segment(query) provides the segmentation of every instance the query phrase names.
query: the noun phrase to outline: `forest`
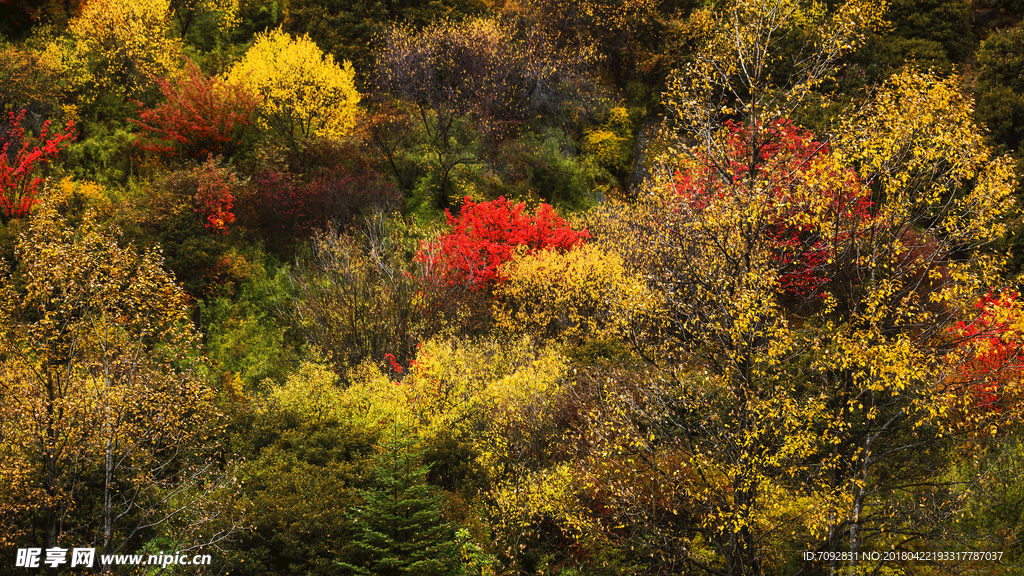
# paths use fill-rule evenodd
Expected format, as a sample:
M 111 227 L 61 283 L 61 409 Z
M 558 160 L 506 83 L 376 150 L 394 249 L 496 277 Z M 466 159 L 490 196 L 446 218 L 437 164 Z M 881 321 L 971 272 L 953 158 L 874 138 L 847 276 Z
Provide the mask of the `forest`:
M 1024 235 L 1019 202 L 1024 196 L 1024 0 L 0 0 L 0 574 L 155 574 L 370 576 L 955 575 L 1024 573 L 1024 450 L 1020 409 L 1024 407 Z M 208 555 L 209 563 L 131 561 L 165 553 L 172 559 Z

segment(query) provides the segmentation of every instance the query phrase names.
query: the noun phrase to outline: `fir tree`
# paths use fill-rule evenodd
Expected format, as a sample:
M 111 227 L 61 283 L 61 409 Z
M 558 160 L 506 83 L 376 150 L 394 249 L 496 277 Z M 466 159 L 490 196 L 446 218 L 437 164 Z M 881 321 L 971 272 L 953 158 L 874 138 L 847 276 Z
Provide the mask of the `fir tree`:
M 384 451 L 377 459 L 372 486 L 362 492 L 364 504 L 352 513 L 354 563 L 341 562 L 341 566 L 360 576 L 439 576 L 453 573 L 458 567 L 458 546 L 452 526 L 441 518 L 440 497 L 425 480 L 430 467 L 421 463 L 422 451 L 414 446 L 414 442 L 401 441 L 396 432 L 384 447 Z

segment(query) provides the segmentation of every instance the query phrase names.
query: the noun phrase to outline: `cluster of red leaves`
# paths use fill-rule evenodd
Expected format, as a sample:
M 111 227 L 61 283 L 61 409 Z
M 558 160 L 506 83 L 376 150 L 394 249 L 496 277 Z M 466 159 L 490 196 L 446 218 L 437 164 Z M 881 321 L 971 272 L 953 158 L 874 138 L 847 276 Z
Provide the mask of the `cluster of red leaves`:
M 235 199 L 233 192 L 237 189 L 238 183 L 235 174 L 227 169 L 219 166 L 219 160 L 209 156 L 206 162 L 196 168 L 196 173 L 198 184 L 197 192 L 194 198 L 196 212 L 204 218 L 206 228 L 215 232 L 226 233 L 229 225 L 235 222 L 235 216 L 233 210 Z
M 398 362 L 396 358 L 393 354 L 389 353 L 385 353 L 385 360 L 388 364 L 388 366 L 394 374 L 399 375 L 403 373 L 404 371 L 403 367 Z
M 25 137 L 25 130 L 22 124 L 25 114 L 24 109 L 18 114 L 9 113 L 9 127 L 0 148 L 0 219 L 5 223 L 12 219 L 22 218 L 28 215 L 37 201 L 36 197 L 43 178 L 35 175 L 37 169 L 47 163 L 69 145 L 74 136 L 73 129 L 73 122 L 69 121 L 63 132 L 50 133 L 50 121 L 44 123 L 37 141 L 42 142 L 42 146 L 33 145 L 33 140 Z M 10 148 L 12 144 L 17 148 L 16 152 Z
M 252 123 L 252 117 L 259 100 L 241 84 L 231 83 L 216 77 L 208 77 L 192 62 L 188 61 L 182 74 L 169 78 L 154 78 L 166 101 L 151 109 L 140 111 L 138 120 L 131 120 L 146 136 L 137 143 L 142 149 L 170 158 L 178 158 L 202 161 L 212 154 L 230 157 L 242 139 L 244 132 Z
M 533 215 L 528 214 L 523 203 L 510 205 L 503 196 L 491 202 L 477 203 L 467 196 L 457 218 L 446 211 L 447 223 L 452 229 L 433 244 L 422 247 L 416 258 L 421 262 L 431 262 L 443 282 L 469 286 L 475 289 L 492 286 L 502 280 L 500 266 L 510 260 L 520 246 L 531 252 L 543 249 L 567 250 L 580 244 L 590 237 L 588 230 L 574 231 L 547 203 L 540 204 Z
M 1010 328 L 1011 315 L 1015 310 L 1019 296 L 1017 292 L 1005 292 L 998 295 L 988 294 L 975 304 L 980 314 L 973 322 L 959 322 L 955 329 L 965 343 L 970 344 L 975 350 L 971 361 L 961 368 L 961 378 L 968 383 L 975 408 L 988 413 L 996 413 L 1002 410 L 1001 403 L 1008 378 L 1019 376 L 1024 367 L 1021 335 Z
M 817 294 L 828 281 L 824 267 L 836 246 L 848 239 L 848 231 L 826 239 L 815 233 L 812 227 L 801 223 L 800 213 L 807 210 L 806 189 L 800 186 L 801 180 L 812 171 L 828 170 L 827 178 L 817 178 L 833 184 L 815 193 L 830 200 L 829 222 L 868 220 L 871 203 L 867 189 L 860 185 L 852 171 L 838 169 L 821 162 L 831 154 L 828 145 L 815 140 L 813 134 L 792 124 L 788 119 L 778 119 L 759 134 L 760 142 L 753 139 L 749 127 L 730 121 L 725 123 L 729 133 L 726 143 L 726 155 L 729 160 L 726 166 L 698 157 L 696 170 L 676 176 L 676 190 L 691 212 L 698 213 L 706 208 L 713 200 L 725 198 L 729 188 L 743 188 L 753 179 L 769 184 L 763 191 L 767 196 L 761 199 L 764 206 L 786 206 L 784 210 L 767 211 L 764 232 L 771 240 L 773 256 L 779 271 L 779 284 L 785 294 L 804 298 Z M 721 178 L 723 173 L 728 174 L 728 179 Z M 758 148 L 755 156 L 752 145 Z

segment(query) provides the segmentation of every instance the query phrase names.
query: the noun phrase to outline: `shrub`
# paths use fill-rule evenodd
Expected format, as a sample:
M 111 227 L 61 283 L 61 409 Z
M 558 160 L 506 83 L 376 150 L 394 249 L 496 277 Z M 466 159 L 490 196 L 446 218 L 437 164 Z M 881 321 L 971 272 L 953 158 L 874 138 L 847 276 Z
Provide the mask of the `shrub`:
M 139 120 L 131 120 L 145 135 L 139 144 L 143 149 L 168 157 L 203 161 L 210 155 L 231 156 L 238 147 L 246 130 L 252 124 L 251 119 L 259 99 L 239 83 L 205 75 L 193 62 L 188 61 L 183 72 L 170 78 L 154 78 L 166 101 L 139 113 Z
M 432 244 L 425 245 L 417 255 L 417 260 L 428 265 L 428 274 L 441 284 L 456 284 L 478 289 L 486 289 L 503 279 L 501 265 L 510 260 L 518 249 L 532 252 L 543 249 L 567 250 L 584 242 L 590 236 L 586 230 L 575 231 L 547 204 L 540 204 L 533 215 L 526 213 L 524 203 L 511 205 L 502 197 L 490 202 L 477 203 L 467 196 L 462 209 L 457 217 L 446 210 L 447 223 L 451 230 Z
M 25 131 L 22 124 L 25 116 L 25 109 L 17 115 L 9 113 L 9 126 L 0 147 L 0 222 L 7 224 L 10 220 L 26 217 L 37 202 L 36 196 L 44 179 L 37 175 L 39 168 L 46 164 L 63 150 L 74 137 L 73 122 L 69 121 L 63 132 L 50 133 L 50 121 L 44 123 L 37 142 L 43 142 L 42 147 L 33 144 L 32 139 L 25 137 Z M 16 147 L 16 151 L 10 148 L 12 144 Z

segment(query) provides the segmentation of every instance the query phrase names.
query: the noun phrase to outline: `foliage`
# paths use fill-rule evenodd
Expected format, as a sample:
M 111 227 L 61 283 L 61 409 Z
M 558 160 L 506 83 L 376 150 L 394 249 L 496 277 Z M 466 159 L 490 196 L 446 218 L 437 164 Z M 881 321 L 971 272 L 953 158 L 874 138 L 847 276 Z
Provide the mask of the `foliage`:
M 226 233 L 230 224 L 234 223 L 235 217 L 232 210 L 235 199 L 233 192 L 239 187 L 235 174 L 226 168 L 219 166 L 220 157 L 216 158 L 210 156 L 207 161 L 194 170 L 198 187 L 194 198 L 195 210 L 205 221 L 204 225 L 206 229 L 221 233 Z
M 539 28 L 512 18 L 476 18 L 464 22 L 440 21 L 418 31 L 408 26 L 393 26 L 378 35 L 377 84 L 382 92 L 406 104 L 413 122 L 421 134 L 418 146 L 433 175 L 433 196 L 437 207 L 446 208 L 459 196 L 453 185 L 459 169 L 482 161 L 472 145 L 478 137 L 484 145 L 520 133 L 538 117 L 557 124 L 575 111 L 574 107 L 585 101 L 587 92 L 584 71 L 592 55 L 586 49 L 568 53 L 556 51 L 552 39 Z
M 18 114 L 10 113 L 8 122 L 9 126 L 0 146 L 0 222 L 5 225 L 13 219 L 23 218 L 29 215 L 34 205 L 38 202 L 37 197 L 43 178 L 37 175 L 40 168 L 50 162 L 75 138 L 73 121 L 69 121 L 63 132 L 49 133 L 50 123 L 45 121 L 37 139 L 43 146 L 33 145 L 31 138 L 26 137 L 23 125 L 25 110 Z
M 666 39 L 658 33 L 659 17 L 690 7 L 689 2 L 643 0 L 588 0 L 576 1 L 554 0 L 527 0 L 519 2 L 503 2 L 503 10 L 523 18 L 532 26 L 540 28 L 558 40 L 557 50 L 567 53 L 593 50 L 601 59 L 607 74 L 614 79 L 619 88 L 629 79 L 637 77 L 643 70 L 648 51 L 658 51 L 661 47 L 658 43 Z
M 420 317 L 418 283 L 412 273 L 410 264 L 403 255 L 402 238 L 380 215 L 367 223 L 361 242 L 352 236 L 336 231 L 321 231 L 314 237 L 311 258 L 298 263 L 290 276 L 298 297 L 291 319 L 310 344 L 316 345 L 337 365 L 354 365 L 367 358 L 383 362 L 385 354 L 392 354 L 404 360 L 411 356 L 416 343 Z
M 237 23 L 239 7 L 239 0 L 170 0 L 169 8 L 174 17 L 180 37 L 185 38 L 193 28 L 193 24 L 198 20 L 211 18 L 217 22 L 217 27 L 223 30 L 227 30 L 231 28 Z
M 435 21 L 446 19 L 458 20 L 465 16 L 476 15 L 484 10 L 486 4 L 480 0 L 445 0 L 426 2 L 411 0 L 387 1 L 377 0 L 355 3 L 344 0 L 290 0 L 287 5 L 287 13 L 284 23 L 285 30 L 297 34 L 307 34 L 328 53 L 332 54 L 337 61 L 350 60 L 358 73 L 365 74 L 372 69 L 373 57 L 371 52 L 374 35 L 391 22 L 403 22 L 418 29 Z
M 942 385 L 945 371 L 962 358 L 942 335 L 961 311 L 997 280 L 999 262 L 982 248 L 1003 234 L 1012 174 L 1005 159 L 991 159 L 970 119 L 970 104 L 951 81 L 906 71 L 845 119 L 827 151 L 785 120 L 802 111 L 814 87 L 831 74 L 839 58 L 859 42 L 877 13 L 873 5 L 850 2 L 823 16 L 758 2 L 739 2 L 715 21 L 712 35 L 673 82 L 666 99 L 679 135 L 663 156 L 667 177 L 610 227 L 618 249 L 664 300 L 659 310 L 630 328 L 639 353 L 664 366 L 677 386 L 665 388 L 656 418 L 668 448 L 677 441 L 678 453 L 653 467 L 656 474 L 675 474 L 695 522 L 678 537 L 707 543 L 707 548 L 679 549 L 666 540 L 656 553 L 704 571 L 743 574 L 781 568 L 786 559 L 761 552 L 763 542 L 789 539 L 776 526 L 799 524 L 804 537 L 830 551 L 871 549 L 887 541 L 875 531 L 883 521 L 886 533 L 938 538 L 927 522 L 955 510 L 964 493 L 934 479 L 949 438 L 948 405 L 963 389 Z M 790 69 L 773 50 L 786 45 L 765 31 L 797 29 L 813 42 L 813 49 Z M 914 497 L 932 498 L 927 514 L 906 512 L 891 501 L 905 485 L 919 486 Z M 635 445 L 654 463 L 666 452 L 653 452 L 658 433 Z M 914 465 L 905 460 L 913 445 Z
M 228 251 L 219 270 L 227 278 L 217 278 L 222 282 L 218 297 L 205 304 L 202 311 L 202 321 L 212 373 L 220 375 L 221 380 L 248 391 L 255 390 L 268 378 L 280 383 L 296 368 L 298 355 L 296 336 L 287 329 L 287 324 L 281 316 L 291 295 L 285 267 L 257 248 L 244 251 Z
M 57 109 L 61 94 L 60 83 L 63 68 L 56 50 L 52 49 L 40 50 L 27 46 L 1 45 L 0 54 L 0 114 L 7 114 L 26 109 L 45 116 L 51 116 Z
M 339 68 L 332 55 L 324 55 L 308 36 L 293 38 L 279 29 L 257 35 L 255 42 L 242 59 L 230 71 L 226 79 L 244 85 L 263 98 L 259 106 L 259 122 L 262 127 L 273 131 L 287 142 L 292 143 L 299 139 L 316 135 L 332 138 L 339 138 L 350 134 L 355 124 L 360 96 L 353 83 L 354 73 L 350 63 L 344 62 Z
M 1017 72 L 1024 63 L 1017 48 L 1024 39 L 1024 25 L 1019 25 L 998 31 L 984 41 L 978 51 L 977 55 L 979 68 L 977 118 L 991 130 L 990 137 L 994 143 L 1004 146 L 1010 150 L 1020 150 L 1024 139 L 1024 133 L 1021 128 L 1024 115 L 1024 83 Z
M 186 296 L 163 269 L 160 255 L 152 250 L 140 255 L 117 244 L 116 236 L 102 228 L 91 209 L 87 209 L 79 226 L 72 227 L 58 212 L 61 196 L 45 200 L 18 245 L 15 275 L 6 277 L 2 303 L 3 388 L 3 477 L 27 475 L 33 487 L 33 504 L 19 515 L 5 517 L 19 528 L 28 528 L 29 541 L 50 546 L 91 545 L 108 553 L 139 549 L 154 533 L 152 527 L 166 523 L 170 535 L 174 518 L 199 507 L 220 482 L 213 464 L 215 449 L 210 440 L 219 428 L 219 415 L 196 369 L 199 339 L 187 318 Z M 176 534 L 191 539 L 192 533 Z
M 386 212 L 397 209 L 400 204 L 400 198 L 392 182 L 381 173 L 374 158 L 356 142 L 339 142 L 321 138 L 307 139 L 294 149 L 264 159 L 258 167 L 245 197 L 240 199 L 242 218 L 247 226 L 265 233 L 269 241 L 287 245 L 287 240 L 307 237 L 313 230 L 334 227 L 344 230 L 359 224 L 361 219 L 377 211 Z
M 224 156 L 230 158 L 242 141 L 246 130 L 250 125 L 258 100 L 240 84 L 204 75 L 194 63 L 188 61 L 183 72 L 169 78 L 154 78 L 155 82 L 162 92 L 165 102 L 149 109 L 141 110 L 138 120 L 131 120 L 145 135 L 147 142 L 140 143 L 143 149 L 166 156 L 202 161 L 209 156 Z
M 166 77 L 177 68 L 176 61 L 181 49 L 180 43 L 168 37 L 170 0 L 89 0 L 69 25 L 69 31 L 76 41 L 76 52 L 89 63 L 91 79 L 98 91 L 109 91 L 133 96 L 140 93 L 151 78 Z
M 970 399 L 966 401 L 970 410 L 976 413 L 1000 413 L 1006 408 L 1012 411 L 1018 391 L 1021 368 L 1021 345 L 1019 336 L 1021 311 L 1017 292 L 1005 292 L 999 295 L 987 294 L 974 304 L 979 314 L 971 321 L 960 321 L 953 328 L 958 337 L 975 348 L 973 356 L 961 366 L 958 378 L 968 383 Z
M 399 440 L 397 426 L 375 460 L 374 479 L 370 486 L 361 492 L 362 502 L 353 512 L 353 559 L 341 565 L 353 574 L 373 576 L 423 575 L 428 576 L 450 574 L 459 561 L 454 528 L 440 516 L 440 495 L 431 489 L 426 480 L 429 467 L 420 463 L 421 451 L 417 451 L 410 440 Z
M 337 563 L 347 558 L 345 550 L 352 527 L 346 513 L 358 503 L 357 487 L 365 485 L 375 438 L 359 425 L 340 417 L 337 408 L 341 393 L 337 377 L 324 366 L 307 361 L 282 384 L 272 386 L 265 398 L 249 397 L 253 401 L 236 415 L 236 431 L 232 438 L 237 450 L 248 457 L 235 469 L 242 486 L 240 495 L 233 504 L 232 514 L 248 528 L 233 541 L 224 542 L 224 563 L 233 573 L 257 575 L 266 573 L 336 575 L 345 574 Z
M 627 109 L 621 106 L 613 106 L 609 112 L 607 120 L 600 126 L 587 130 L 583 143 L 583 152 L 592 155 L 599 164 L 611 171 L 620 182 L 628 186 L 628 179 L 631 175 L 631 163 L 634 145 L 633 130 L 633 123 Z
M 218 286 L 232 278 L 227 240 L 222 233 L 227 225 L 227 215 L 232 214 L 229 200 L 239 193 L 230 169 L 220 165 L 217 159 L 211 159 L 202 165 L 167 173 L 144 188 L 139 195 L 132 199 L 130 216 L 140 243 L 144 245 L 158 242 L 165 254 L 167 267 L 181 280 L 186 291 L 193 296 L 212 295 L 219 290 Z
M 533 217 L 525 212 L 525 203 L 510 205 L 502 196 L 494 201 L 477 203 L 467 196 L 457 218 L 445 211 L 450 230 L 431 245 L 423 246 L 417 256 L 417 260 L 428 265 L 428 272 L 437 282 L 467 286 L 475 290 L 488 289 L 503 279 L 500 266 L 511 259 L 517 249 L 521 248 L 529 252 L 546 249 L 565 251 L 581 243 L 590 236 L 587 231 L 575 231 L 553 211 L 550 205 L 541 204 Z
M 528 255 L 517 256 L 502 266 L 500 272 L 504 280 L 495 286 L 495 324 L 502 332 L 531 334 L 538 338 L 557 338 L 573 342 L 614 331 L 623 320 L 636 313 L 642 305 L 639 300 L 643 284 L 627 272 L 620 256 L 586 243 L 563 253 L 553 250 L 540 250 Z
M 728 221 L 735 218 L 746 218 L 752 227 L 741 234 L 760 238 L 765 244 L 756 248 L 750 240 L 731 240 L 751 254 L 764 250 L 757 258 L 768 258 L 762 266 L 769 267 L 774 263 L 779 290 L 789 299 L 805 300 L 819 295 L 827 281 L 825 266 L 835 258 L 838 247 L 849 240 L 846 236 L 868 217 L 871 204 L 867 191 L 852 172 L 835 165 L 831 160 L 828 146 L 815 140 L 808 131 L 798 129 L 783 117 L 760 129 L 759 133 L 731 121 L 725 122 L 722 146 L 713 158 L 700 149 L 683 159 L 677 173 L 675 187 L 681 201 L 682 217 Z M 737 208 L 742 211 L 748 205 L 754 213 L 734 212 Z M 729 198 L 725 206 L 715 200 Z

